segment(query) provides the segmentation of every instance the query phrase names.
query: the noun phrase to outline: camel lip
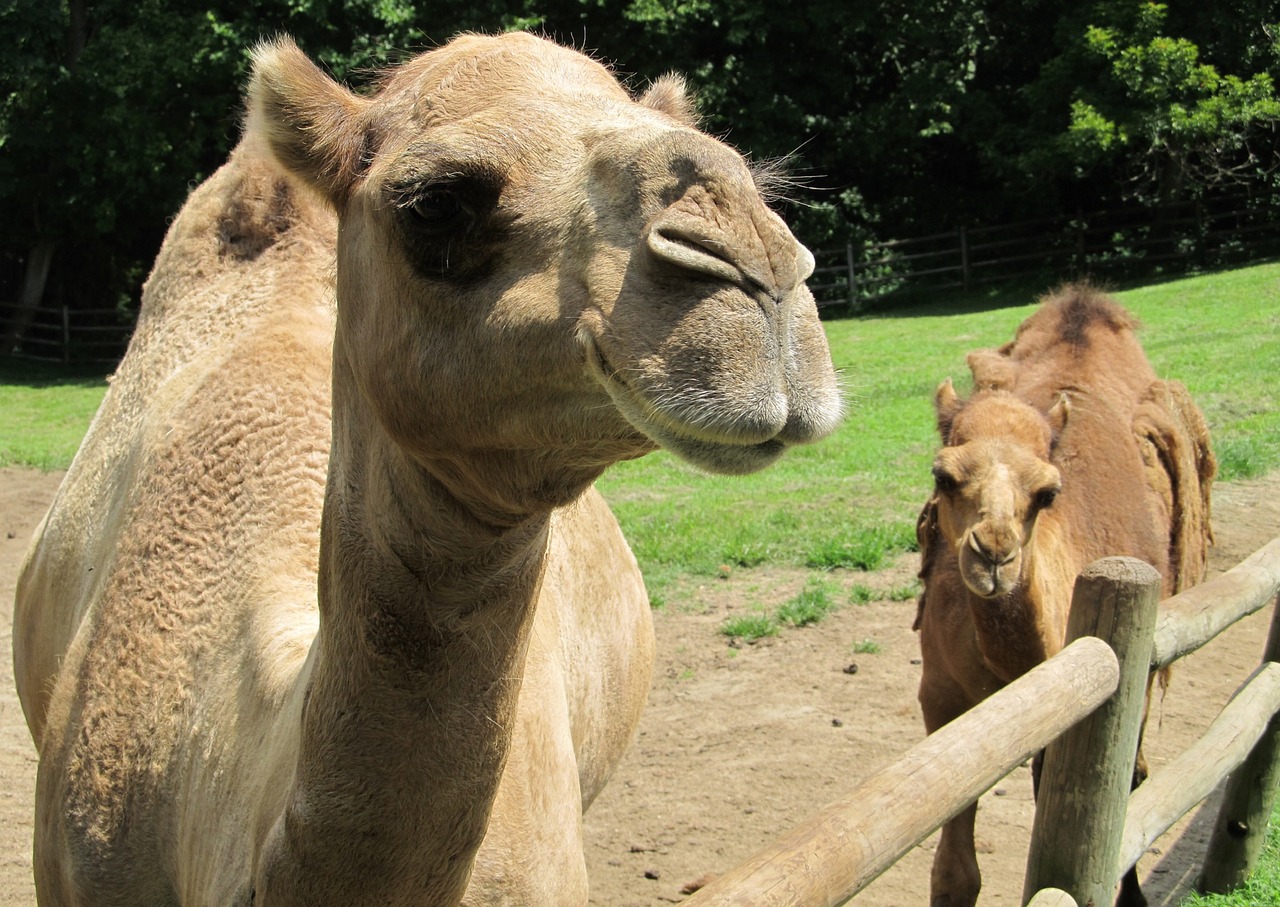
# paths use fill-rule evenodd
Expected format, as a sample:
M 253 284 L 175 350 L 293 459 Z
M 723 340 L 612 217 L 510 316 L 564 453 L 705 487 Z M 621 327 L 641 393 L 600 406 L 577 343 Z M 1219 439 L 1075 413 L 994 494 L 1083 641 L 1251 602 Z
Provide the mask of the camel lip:
M 587 370 L 604 388 L 620 412 L 632 426 L 655 443 L 694 465 L 717 474 L 743 475 L 758 471 L 773 463 L 789 446 L 784 440 L 774 437 L 756 441 L 739 441 L 732 439 L 710 439 L 698 435 L 697 430 L 656 406 L 626 381 L 587 331 L 579 331 L 579 338 L 586 349 Z M 661 422 L 648 416 L 651 410 L 665 417 Z

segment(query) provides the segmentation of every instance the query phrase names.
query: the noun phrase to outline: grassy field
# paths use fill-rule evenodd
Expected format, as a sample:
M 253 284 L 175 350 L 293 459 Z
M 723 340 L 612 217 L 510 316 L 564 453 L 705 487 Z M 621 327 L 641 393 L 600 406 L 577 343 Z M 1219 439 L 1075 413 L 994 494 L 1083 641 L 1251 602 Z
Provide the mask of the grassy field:
M 86 430 L 101 401 L 107 385 L 100 367 L 87 369 L 0 358 L 0 466 L 28 466 L 47 471 L 66 468 L 74 455 Z

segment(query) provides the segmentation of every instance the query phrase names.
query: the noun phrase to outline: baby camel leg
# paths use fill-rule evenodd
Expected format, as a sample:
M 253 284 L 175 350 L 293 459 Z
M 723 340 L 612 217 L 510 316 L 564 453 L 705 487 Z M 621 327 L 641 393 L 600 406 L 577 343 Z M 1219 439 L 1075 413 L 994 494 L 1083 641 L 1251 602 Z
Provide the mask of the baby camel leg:
M 943 826 L 932 868 L 930 898 L 931 907 L 971 907 L 975 904 L 981 885 L 981 879 L 975 851 L 974 832 L 977 807 L 976 802 Z
M 981 877 L 975 851 L 974 834 L 977 807 L 976 802 L 958 814 L 943 826 L 932 867 L 930 897 L 931 907 L 974 907 L 981 885 Z M 949 676 L 933 667 L 930 659 L 925 658 L 919 697 L 927 732 L 932 733 L 965 712 L 971 705 L 961 689 Z M 927 640 L 922 637 L 923 648 L 927 648 Z

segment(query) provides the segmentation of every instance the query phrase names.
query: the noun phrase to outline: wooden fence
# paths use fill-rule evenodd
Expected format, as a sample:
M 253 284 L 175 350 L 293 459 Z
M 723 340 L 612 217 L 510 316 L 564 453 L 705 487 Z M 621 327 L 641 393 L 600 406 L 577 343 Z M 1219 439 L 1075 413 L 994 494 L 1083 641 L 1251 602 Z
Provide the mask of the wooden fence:
M 114 309 L 72 311 L 66 307 L 23 310 L 13 303 L 0 303 L 0 337 L 8 348 L 0 350 L 0 355 L 19 355 L 24 358 L 62 362 L 90 362 L 117 363 L 123 355 L 133 330 L 133 321 Z
M 1071 219 L 1042 220 L 991 227 L 971 227 L 925 236 L 816 250 L 817 267 L 808 284 L 820 306 L 857 312 L 900 291 L 967 287 L 1031 277 L 1045 286 L 1081 276 L 1117 278 L 1150 271 L 1159 264 L 1177 272 L 1189 265 L 1227 264 L 1280 254 L 1280 195 L 1256 197 L 1233 196 L 1157 208 L 1138 208 L 1097 212 Z M 25 311 L 10 303 L 0 303 L 0 354 L 56 361 L 118 362 L 132 332 L 131 319 L 115 310 L 69 310 L 65 307 Z
M 1279 537 L 1226 573 L 1157 605 L 1159 577 L 1147 564 L 1128 558 L 1107 558 L 1088 567 L 1076 585 L 1065 649 L 929 737 L 787 835 L 685 900 L 686 907 L 825 907 L 845 903 L 923 839 L 976 800 L 1010 770 L 1044 747 L 1046 751 L 1023 898 L 1030 907 L 1068 907 L 1110 904 L 1117 881 L 1162 834 L 1230 775 L 1200 884 L 1207 891 L 1225 891 L 1245 881 L 1257 860 L 1280 774 L 1280 562 Z M 1199 741 L 1132 793 L 1129 789 L 1148 673 L 1200 648 L 1228 626 L 1277 600 L 1263 661 Z
M 815 254 L 817 267 L 808 284 L 820 306 L 843 306 L 856 313 L 872 302 L 902 290 L 963 288 L 1032 277 L 1047 284 L 1083 276 L 1119 278 L 1149 272 L 1159 266 L 1178 272 L 1191 265 L 1216 265 L 1255 259 L 1280 252 L 1280 197 L 1253 198 L 1235 196 L 1154 208 L 1135 208 L 1096 212 L 1071 219 L 1040 220 L 992 227 L 969 227 L 925 236 L 818 250 Z

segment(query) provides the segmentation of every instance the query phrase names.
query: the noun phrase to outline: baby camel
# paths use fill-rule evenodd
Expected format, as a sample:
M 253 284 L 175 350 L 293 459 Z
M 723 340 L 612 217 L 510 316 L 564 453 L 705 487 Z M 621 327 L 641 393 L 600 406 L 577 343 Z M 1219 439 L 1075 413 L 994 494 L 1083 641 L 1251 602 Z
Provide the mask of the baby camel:
M 960 399 L 948 379 L 938 389 L 934 402 L 943 445 L 932 467 L 937 488 L 923 510 L 918 527 L 924 586 L 917 619 L 923 663 L 919 695 L 928 732 L 936 730 L 1062 648 L 1075 577 L 1093 560 L 1114 554 L 1138 557 L 1161 571 L 1165 596 L 1202 579 L 1209 536 L 1209 491 L 1215 467 L 1203 418 L 1180 384 L 1157 380 L 1135 336 L 1135 321 L 1114 302 L 1086 287 L 1069 287 L 1050 299 L 1019 327 L 1015 340 L 999 349 L 969 355 L 975 390 L 968 402 Z M 981 880 L 973 840 L 975 805 L 944 826 L 933 866 L 930 902 L 937 907 L 968 907 L 976 902 Z M 1121 889 L 1121 903 L 1144 902 L 1133 871 Z M 1137 780 L 1146 774 L 1139 754 Z
M 648 689 L 653 633 L 637 565 L 592 483 L 608 465 L 663 446 L 711 471 L 743 474 L 833 430 L 841 398 L 806 279 L 813 260 L 762 201 L 741 157 L 694 128 L 681 84 L 666 78 L 637 101 L 603 68 L 582 55 L 525 34 L 462 38 L 399 66 L 370 97 L 334 85 L 288 41 L 257 51 L 246 134 L 226 165 L 195 191 L 171 228 L 146 287 L 136 337 L 30 551 L 19 585 L 13 652 L 21 698 L 39 753 L 34 867 L 41 905 L 584 905 L 587 898 L 581 817 L 629 742 Z

